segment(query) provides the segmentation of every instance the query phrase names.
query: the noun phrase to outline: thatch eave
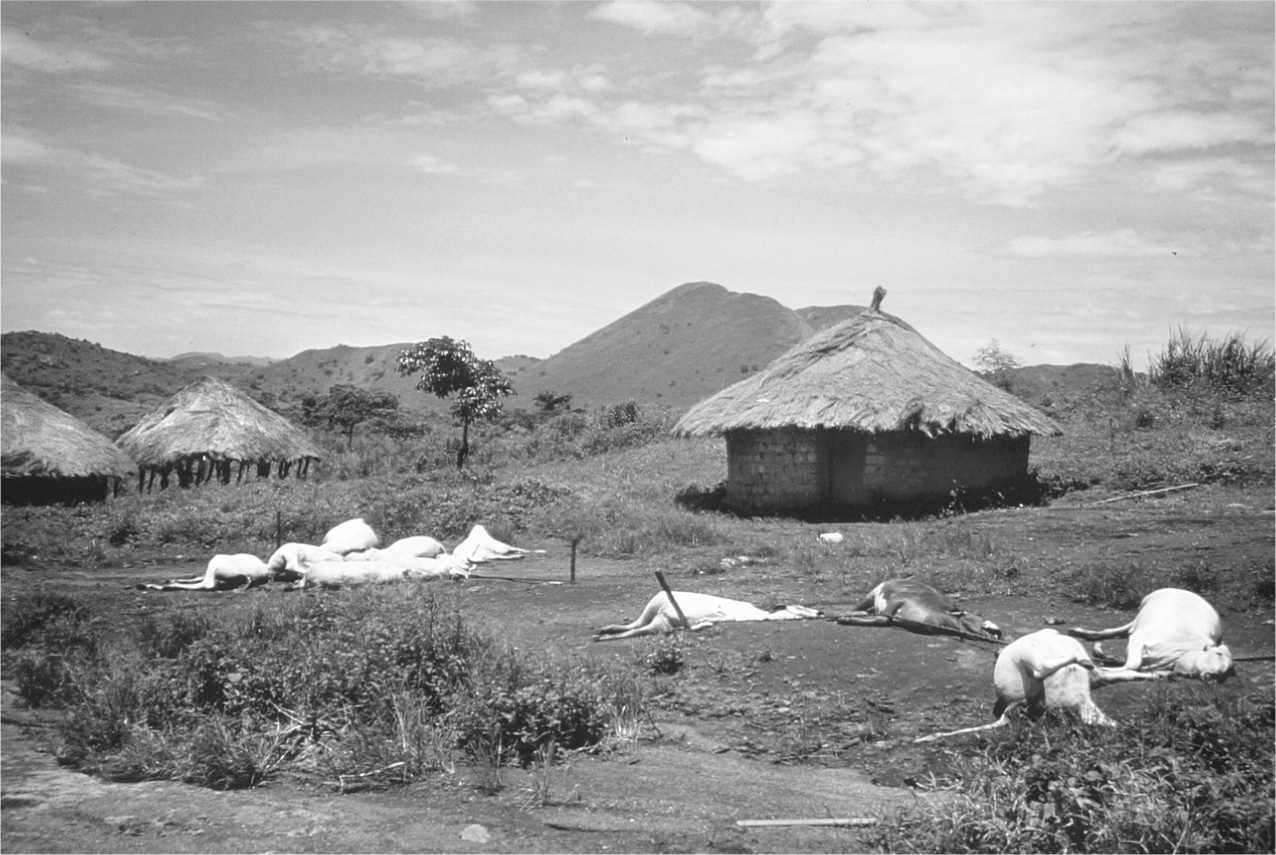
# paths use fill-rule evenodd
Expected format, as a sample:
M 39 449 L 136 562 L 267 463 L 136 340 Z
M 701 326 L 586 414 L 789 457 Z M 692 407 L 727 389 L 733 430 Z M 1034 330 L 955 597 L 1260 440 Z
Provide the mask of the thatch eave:
M 33 478 L 64 479 L 124 477 L 136 470 L 133 459 L 104 436 L 77 419 L 4 376 L 0 382 L 2 426 L 0 430 L 0 474 L 5 478 Z
M 289 461 L 322 459 L 322 455 L 317 446 L 302 432 L 283 417 L 258 403 L 228 384 L 211 377 L 205 377 L 181 390 L 163 405 L 145 416 L 118 440 L 120 446 L 130 453 L 142 468 L 162 469 L 173 467 L 187 460 L 206 459 L 214 461 Z

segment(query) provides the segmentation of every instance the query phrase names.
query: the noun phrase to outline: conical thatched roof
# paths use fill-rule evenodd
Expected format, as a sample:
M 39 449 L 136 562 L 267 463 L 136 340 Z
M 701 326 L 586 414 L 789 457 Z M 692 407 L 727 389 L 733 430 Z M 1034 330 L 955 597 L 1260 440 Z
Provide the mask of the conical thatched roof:
M 71 415 L 38 397 L 4 375 L 0 375 L 0 470 L 4 477 L 70 478 L 127 476 L 135 470 L 134 461 L 107 438 Z
M 231 385 L 212 377 L 205 377 L 181 390 L 119 438 L 118 443 L 144 467 L 163 468 L 193 457 L 206 456 L 214 460 L 263 461 L 287 461 L 321 457 L 318 447 L 301 431 L 284 418 L 253 400 Z
M 1054 421 L 1021 400 L 986 381 L 940 351 L 909 324 L 879 310 L 880 296 L 875 294 L 873 306 L 853 318 L 825 330 L 786 352 L 758 373 L 735 384 L 694 406 L 672 429 L 675 434 L 690 436 L 717 434 L 739 429 L 810 428 L 846 428 L 869 432 L 916 430 L 926 434 L 961 433 L 981 436 L 1061 433 Z

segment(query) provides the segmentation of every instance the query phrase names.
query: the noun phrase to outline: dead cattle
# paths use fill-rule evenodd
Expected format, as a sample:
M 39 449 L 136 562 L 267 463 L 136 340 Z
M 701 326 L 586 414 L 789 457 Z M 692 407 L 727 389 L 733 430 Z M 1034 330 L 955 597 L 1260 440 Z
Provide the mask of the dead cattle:
M 1115 726 L 1115 722 L 1094 704 L 1090 694 L 1091 674 L 1095 666 L 1081 642 L 1048 627 L 1017 639 L 1000 651 L 994 667 L 993 678 L 996 697 L 993 713 L 998 719 L 992 723 L 918 738 L 915 742 L 926 742 L 957 735 L 988 730 L 1006 725 L 1012 709 L 1024 705 L 1029 716 L 1038 716 L 1046 709 L 1060 709 L 1074 713 L 1087 725 Z
M 929 585 L 914 579 L 897 578 L 884 581 L 873 588 L 854 611 L 835 617 L 839 624 L 861 626 L 898 626 L 918 633 L 952 635 L 992 641 L 1000 640 L 1002 634 L 999 626 L 966 611 L 950 598 Z
M 163 583 L 152 583 L 141 586 L 147 590 L 169 591 L 174 590 L 196 590 L 219 591 L 249 588 L 264 584 L 272 579 L 272 572 L 264 562 L 253 554 L 215 554 L 208 563 L 204 574 L 198 577 L 170 580 Z
M 1091 640 L 1128 637 L 1126 660 L 1121 668 L 1098 668 L 1096 678 L 1103 682 L 1150 679 L 1172 675 L 1208 679 L 1223 679 L 1233 673 L 1233 659 L 1229 647 L 1222 643 L 1222 622 L 1216 610 L 1202 597 L 1185 589 L 1163 588 L 1154 591 L 1144 597 L 1134 619 L 1118 627 L 1104 630 L 1070 629 L 1068 635 Z M 1103 658 L 1102 647 L 1097 642 L 1094 647 L 1096 657 Z
M 799 605 L 783 606 L 773 610 L 766 610 L 746 602 L 700 593 L 674 591 L 673 596 L 687 622 L 681 620 L 665 592 L 661 591 L 651 598 L 637 619 L 628 624 L 599 627 L 594 636 L 594 641 L 613 640 L 669 632 L 678 627 L 685 627 L 695 632 L 719 622 L 783 620 L 794 620 L 821 617 L 821 612 Z

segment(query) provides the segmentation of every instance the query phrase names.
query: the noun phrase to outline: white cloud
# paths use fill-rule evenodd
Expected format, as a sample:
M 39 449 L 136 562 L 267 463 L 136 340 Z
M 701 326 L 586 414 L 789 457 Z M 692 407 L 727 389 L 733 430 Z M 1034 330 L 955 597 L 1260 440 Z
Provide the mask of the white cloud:
M 548 71 L 532 69 L 518 74 L 515 80 L 517 87 L 529 89 L 548 89 L 557 90 L 563 88 L 567 78 L 566 73 L 560 70 Z
M 1113 143 L 1116 148 L 1126 153 L 1143 154 L 1153 152 L 1169 152 L 1188 149 L 1203 149 L 1234 143 L 1257 145 L 1271 143 L 1270 129 L 1259 121 L 1249 116 L 1232 113 L 1171 110 L 1137 116 L 1129 120 L 1115 135 Z
M 1100 259 L 1162 257 L 1178 253 L 1181 248 L 1164 241 L 1151 239 L 1130 229 L 1121 229 L 1103 233 L 1087 232 L 1061 237 L 1021 236 L 1009 240 L 995 250 L 998 255 L 1027 259 Z
M 1233 157 L 1208 157 L 1155 162 L 1149 166 L 1150 184 L 1160 190 L 1178 192 L 1218 186 L 1238 190 L 1259 197 L 1270 197 L 1272 186 L 1272 168 L 1263 169 Z
M 413 164 L 417 169 L 427 174 L 442 175 L 455 175 L 460 173 L 460 169 L 454 164 L 441 159 L 425 152 L 414 159 Z
M 306 67 L 333 72 L 355 72 L 376 77 L 408 78 L 429 87 L 443 87 L 488 77 L 494 72 L 512 73 L 522 60 L 523 50 L 516 45 L 504 44 L 479 45 L 459 38 L 445 37 L 411 38 L 362 25 L 340 26 L 326 24 L 302 26 L 282 26 L 264 21 L 256 26 L 257 31 L 277 43 L 298 50 Z
M 257 141 L 253 146 L 232 154 L 216 165 L 215 171 L 227 174 L 262 173 L 368 167 L 381 169 L 397 167 L 434 175 L 456 175 L 464 173 L 461 167 L 435 154 L 421 152 L 420 137 L 410 126 L 397 128 L 389 125 L 346 127 L 321 126 L 280 132 Z
M 174 196 L 204 187 L 205 181 L 202 176 L 179 176 L 131 165 L 119 160 L 95 153 L 51 145 L 22 131 L 11 131 L 4 134 L 0 151 L 6 163 L 40 177 L 47 185 L 72 178 L 76 192 L 96 197 L 123 195 L 155 197 Z
M 696 134 L 692 148 L 703 160 L 714 163 L 747 180 L 761 180 L 791 173 L 797 170 L 802 161 L 795 156 L 795 152 L 808 151 L 819 143 L 821 135 L 816 119 L 808 114 L 790 113 L 782 116 L 762 117 L 747 117 L 711 123 Z
M 207 101 L 178 99 L 156 90 L 147 88 L 134 88 L 95 82 L 86 81 L 70 85 L 69 89 L 83 100 L 95 106 L 130 111 L 148 115 L 175 115 L 211 121 L 221 121 L 224 117 L 223 110 Z
M 110 59 L 95 52 L 64 43 L 35 40 L 7 26 L 0 37 L 0 58 L 5 63 L 36 71 L 51 73 L 68 73 L 90 71 L 100 71 L 111 67 L 113 63 Z
M 598 7 L 590 13 L 594 18 L 638 29 L 644 32 L 687 36 L 699 34 L 713 25 L 713 16 L 703 10 L 703 5 L 665 0 L 613 0 Z

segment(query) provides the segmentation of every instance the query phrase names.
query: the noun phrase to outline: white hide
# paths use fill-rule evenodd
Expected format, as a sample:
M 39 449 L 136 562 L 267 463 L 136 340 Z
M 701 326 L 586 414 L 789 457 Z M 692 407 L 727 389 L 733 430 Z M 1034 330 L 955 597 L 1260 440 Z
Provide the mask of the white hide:
M 1126 660 L 1121 668 L 1098 668 L 1096 678 L 1103 682 L 1150 679 L 1170 674 L 1195 678 L 1222 679 L 1233 671 L 1232 655 L 1228 646 L 1222 643 L 1222 622 L 1216 610 L 1202 597 L 1185 589 L 1163 588 L 1144 596 L 1134 620 L 1121 626 L 1105 630 L 1070 629 L 1068 634 L 1091 640 L 1128 637 Z M 1096 644 L 1096 653 L 1101 654 L 1102 648 Z
M 719 622 L 780 620 L 795 620 L 819 617 L 821 612 L 799 605 L 788 605 L 774 611 L 768 611 L 746 602 L 700 593 L 674 591 L 673 595 L 687 622 L 683 624 L 665 592 L 661 591 L 651 598 L 638 618 L 629 624 L 604 626 L 597 630 L 593 640 L 613 640 L 669 632 L 682 625 L 695 632 Z
M 373 584 L 383 584 L 406 581 L 409 570 L 400 565 L 374 560 L 353 562 L 341 560 L 334 561 L 322 561 L 306 565 L 300 586 L 307 587 L 342 588 Z
M 1032 715 L 1046 709 L 1060 709 L 1075 713 L 1086 725 L 1115 726 L 1115 722 L 1094 704 L 1090 694 L 1091 675 L 1094 665 L 1083 645 L 1076 639 L 1060 633 L 1051 627 L 1018 638 L 1001 650 L 994 666 L 993 679 L 997 700 L 993 710 L 998 719 L 992 723 L 918 738 L 914 742 L 926 742 L 961 734 L 990 730 L 1008 724 L 1011 709 L 1025 704 Z
M 452 550 L 452 555 L 475 563 L 482 563 L 488 561 L 518 559 L 529 553 L 543 554 L 545 550 L 530 550 L 511 546 L 493 538 L 482 525 L 475 525 L 465 539 Z
M 376 547 L 379 542 L 379 538 L 371 527 L 361 518 L 355 518 L 344 522 L 329 530 L 325 535 L 321 544 L 324 548 L 342 555 L 352 552 L 362 551 Z
M 446 554 L 446 549 L 439 541 L 427 536 L 415 536 L 401 539 L 384 548 L 372 548 L 356 552 L 350 552 L 345 555 L 345 560 L 379 560 L 388 559 L 396 556 L 409 557 L 433 558 Z
M 216 554 L 208 562 L 204 576 L 184 579 L 175 579 L 164 583 L 144 585 L 147 590 L 225 590 L 235 588 L 248 588 L 263 584 L 271 579 L 272 575 L 266 563 L 254 555 L 242 553 L 238 554 Z
M 341 555 L 323 547 L 299 543 L 291 542 L 281 545 L 267 560 L 266 565 L 276 579 L 287 581 L 299 578 L 303 573 L 306 564 L 324 561 L 342 561 Z

